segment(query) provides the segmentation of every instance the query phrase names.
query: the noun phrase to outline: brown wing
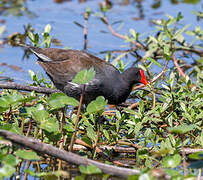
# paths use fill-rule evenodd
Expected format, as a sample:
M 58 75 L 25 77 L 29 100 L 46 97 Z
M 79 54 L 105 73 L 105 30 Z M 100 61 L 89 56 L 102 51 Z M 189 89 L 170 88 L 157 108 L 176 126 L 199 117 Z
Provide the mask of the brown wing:
M 62 84 L 68 81 L 72 81 L 72 80 L 77 73 L 83 69 L 88 69 L 92 67 L 94 67 L 96 73 L 105 76 L 110 73 L 115 71 L 119 72 L 114 66 L 109 63 L 98 58 L 97 57 L 87 53 L 81 51 L 73 50 L 67 50 L 50 48 L 44 49 L 37 48 L 37 54 L 38 53 L 40 53 L 46 56 L 53 61 L 44 61 L 40 58 L 39 57 L 38 62 L 52 79 L 55 83 L 55 81 L 61 84 L 62 82 Z M 36 49 L 33 49 L 34 52 Z

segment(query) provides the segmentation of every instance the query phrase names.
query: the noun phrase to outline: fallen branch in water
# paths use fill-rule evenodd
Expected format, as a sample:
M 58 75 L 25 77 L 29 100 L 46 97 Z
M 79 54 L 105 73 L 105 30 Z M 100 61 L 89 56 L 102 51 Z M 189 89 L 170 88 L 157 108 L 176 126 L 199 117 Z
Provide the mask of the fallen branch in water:
M 132 147 L 128 147 L 124 146 L 126 147 L 115 145 L 116 146 L 104 145 L 99 145 L 101 146 L 97 146 L 101 149 L 105 149 L 109 151 L 112 150 L 117 153 L 126 153 L 130 154 L 133 153 L 133 154 L 137 152 L 137 148 L 138 149 L 140 148 Z M 182 148 L 180 151 L 181 154 L 184 149 L 185 153 L 186 154 L 196 153 L 199 152 L 203 152 L 203 148 Z M 73 147 L 74 152 L 75 151 L 79 151 L 82 150 L 87 151 L 89 147 L 86 145 L 77 142 L 75 142 L 79 144 L 75 144 Z M 152 153 L 156 151 L 150 150 L 149 149 L 150 153 Z M 141 146 L 140 149 L 142 148 Z
M 30 138 L 12 133 L 8 131 L 2 130 L 0 130 L 0 136 L 2 136 L 6 139 L 11 141 L 12 142 L 31 149 L 35 151 L 45 155 L 46 154 L 59 159 L 66 161 L 66 162 L 78 165 L 94 165 L 101 169 L 103 173 L 105 173 L 116 176 L 125 178 L 131 175 L 139 174 L 140 172 L 139 170 L 126 168 L 119 167 L 102 163 L 92 160 L 82 157 L 74 153 L 69 152 L 62 150 L 59 149 L 51 145 L 39 142 L 31 138 Z

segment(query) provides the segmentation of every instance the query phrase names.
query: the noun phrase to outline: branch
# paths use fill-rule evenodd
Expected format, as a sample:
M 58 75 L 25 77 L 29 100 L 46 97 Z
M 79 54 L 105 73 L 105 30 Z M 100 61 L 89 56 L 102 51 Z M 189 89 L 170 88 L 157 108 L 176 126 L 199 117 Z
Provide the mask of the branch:
M 178 63 L 174 55 L 174 52 L 172 55 L 172 59 L 174 63 L 174 64 L 176 67 L 181 76 L 185 79 L 186 77 L 185 73 L 183 72 Z
M 200 56 L 201 57 L 203 57 L 203 51 L 192 48 L 189 48 L 189 49 L 185 47 L 186 48 L 182 47 L 178 47 L 177 49 L 176 47 L 176 51 L 185 51 L 194 53 Z
M 19 135 L 4 130 L 0 130 L 0 136 L 3 136 L 4 138 L 22 146 L 25 147 L 29 148 L 42 154 L 46 154 L 59 159 L 66 161 L 66 162 L 78 165 L 94 165 L 101 169 L 103 172 L 112 175 L 125 178 L 131 175 L 139 174 L 140 172 L 139 170 L 126 168 L 118 167 L 115 166 L 102 163 L 92 160 L 82 157 L 74 153 L 69 152 L 62 150 L 59 149 L 51 145 L 36 141 L 34 139 Z
M 103 21 L 106 23 L 108 28 L 113 35 L 121 39 L 127 40 L 126 36 L 116 33 L 112 27 L 109 23 L 106 17 L 103 17 Z M 136 45 L 137 48 L 141 49 L 145 49 L 145 48 L 142 44 L 138 42 L 132 41 L 131 43 L 135 45 Z
M 83 31 L 84 39 L 84 45 L 83 48 L 85 52 L 87 49 L 87 42 L 88 44 L 87 35 L 87 28 L 88 22 L 89 14 L 90 13 L 86 12 L 84 14 L 84 21 L 85 19 Z
M 138 148 L 132 147 L 124 147 L 116 145 L 115 146 L 105 145 L 100 145 L 99 147 L 100 149 L 104 149 L 109 151 L 112 150 L 116 152 L 117 153 L 126 153 L 130 154 L 132 153 L 136 153 Z M 182 148 L 180 151 L 181 154 L 184 149 L 185 153 L 186 154 L 196 153 L 199 152 L 203 152 L 203 148 Z M 81 143 L 80 143 L 73 145 L 73 149 L 74 151 L 78 151 L 82 150 L 86 151 L 88 150 L 86 146 L 88 146 L 87 144 L 85 145 L 81 145 Z M 152 153 L 155 151 L 150 150 L 150 153 Z
M 0 83 L 0 89 L 12 89 L 17 90 L 30 91 L 34 91 L 38 93 L 50 94 L 52 93 L 61 92 L 61 91 L 54 89 L 42 87 L 37 86 L 33 86 L 25 85 L 14 83 Z

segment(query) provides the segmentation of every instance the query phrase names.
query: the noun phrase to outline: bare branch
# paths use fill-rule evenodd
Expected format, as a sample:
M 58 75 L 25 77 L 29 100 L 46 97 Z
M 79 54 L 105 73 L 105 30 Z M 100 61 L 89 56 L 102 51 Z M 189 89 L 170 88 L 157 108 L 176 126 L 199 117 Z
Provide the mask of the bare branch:
M 181 76 L 185 79 L 186 77 L 185 73 L 183 72 L 178 63 L 173 53 L 172 55 L 172 59 L 174 63 L 174 64 L 176 67 Z
M 54 89 L 42 87 L 37 86 L 33 86 L 25 85 L 14 83 L 0 83 L 0 89 L 12 89 L 17 90 L 30 91 L 34 91 L 38 93 L 50 94 L 52 93 L 61 92 L 61 91 Z
M 104 22 L 106 23 L 108 28 L 113 35 L 121 39 L 127 40 L 126 36 L 116 33 L 112 27 L 108 22 L 108 21 L 106 17 L 103 17 Z M 130 42 L 135 45 L 136 45 L 137 48 L 141 49 L 145 49 L 143 45 L 142 44 L 135 41 Z
M 87 42 L 88 44 L 87 35 L 87 28 L 89 15 L 88 12 L 85 12 L 84 15 L 84 21 L 85 19 L 83 31 L 84 39 L 84 45 L 83 48 L 85 52 L 87 49 Z
M 102 163 L 92 160 L 82 157 L 74 153 L 69 152 L 62 150 L 59 149 L 51 145 L 36 141 L 34 139 L 19 135 L 4 130 L 0 130 L 0 136 L 3 136 L 4 138 L 22 146 L 25 147 L 29 148 L 42 154 L 46 154 L 59 159 L 66 161 L 66 162 L 78 165 L 94 165 L 101 169 L 103 172 L 112 175 L 125 178 L 131 175 L 139 174 L 140 172 L 139 170 L 119 167 Z

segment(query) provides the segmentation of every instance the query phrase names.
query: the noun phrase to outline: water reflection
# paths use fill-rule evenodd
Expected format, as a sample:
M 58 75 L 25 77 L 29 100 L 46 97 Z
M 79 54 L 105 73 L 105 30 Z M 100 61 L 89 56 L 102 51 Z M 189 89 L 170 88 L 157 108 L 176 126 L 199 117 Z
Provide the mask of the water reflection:
M 6 15 L 6 16 L 10 15 L 15 16 L 20 16 L 27 15 L 31 18 L 35 16 L 35 14 L 33 12 L 29 11 L 28 7 L 27 6 L 26 0 L 1 0 L 0 5 L 0 14 L 2 15 Z

